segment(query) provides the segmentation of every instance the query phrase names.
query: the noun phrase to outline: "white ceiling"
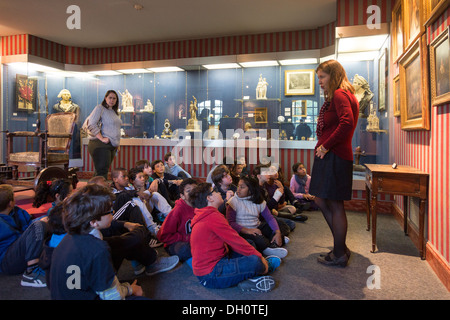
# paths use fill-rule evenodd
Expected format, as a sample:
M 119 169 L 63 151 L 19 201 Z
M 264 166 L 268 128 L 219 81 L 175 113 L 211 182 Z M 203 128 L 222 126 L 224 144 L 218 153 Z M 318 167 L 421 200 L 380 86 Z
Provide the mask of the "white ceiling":
M 336 20 L 336 0 L 134 0 L 0 0 L 0 36 L 20 34 L 30 34 L 65 45 L 91 48 L 175 40 L 202 38 L 312 29 L 325 25 Z M 70 5 L 79 5 L 81 13 L 81 30 L 67 29 L 67 20 L 71 17 L 71 13 L 65 13 Z M 134 9 L 136 3 L 144 7 L 140 10 Z

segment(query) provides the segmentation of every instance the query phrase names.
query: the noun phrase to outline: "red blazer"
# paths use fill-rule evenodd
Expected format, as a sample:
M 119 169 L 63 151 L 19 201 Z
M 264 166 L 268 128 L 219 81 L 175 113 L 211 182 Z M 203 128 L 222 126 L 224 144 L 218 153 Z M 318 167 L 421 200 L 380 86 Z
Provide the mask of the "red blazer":
M 316 148 L 322 145 L 326 149 L 334 153 L 340 157 L 347 160 L 353 161 L 352 140 L 353 134 L 357 124 L 359 113 L 359 104 L 355 96 L 350 92 L 339 89 L 335 91 L 335 92 L 327 111 L 324 114 L 324 126 L 322 131 L 322 135 L 317 142 Z

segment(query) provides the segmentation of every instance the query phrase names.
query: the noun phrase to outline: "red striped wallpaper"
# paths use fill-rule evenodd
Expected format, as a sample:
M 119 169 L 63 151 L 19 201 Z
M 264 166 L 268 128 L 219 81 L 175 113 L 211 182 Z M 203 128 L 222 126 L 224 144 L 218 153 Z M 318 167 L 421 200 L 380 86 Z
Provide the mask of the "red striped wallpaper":
M 372 12 L 367 13 L 367 8 L 372 5 L 377 5 L 380 9 L 380 23 L 391 22 L 391 13 L 396 0 L 337 0 L 337 27 L 348 26 L 362 25 L 366 24 L 368 19 L 372 14 Z
M 319 49 L 331 46 L 335 43 L 335 23 L 334 22 L 313 30 L 305 30 L 249 35 L 163 42 L 103 48 L 91 48 L 69 47 L 31 35 L 25 35 L 2 37 L 2 55 L 29 54 L 54 61 L 70 64 L 85 65 L 145 61 L 176 59 L 214 56 L 248 54 Z
M 430 106 L 431 131 L 417 131 L 409 132 L 401 130 L 400 118 L 393 118 L 391 128 L 390 152 L 392 156 L 392 161 L 402 165 L 410 165 L 430 174 L 428 210 L 428 237 L 429 245 L 433 246 L 446 262 L 450 262 L 450 157 L 450 105 Z M 427 31 L 428 44 L 442 32 L 445 32 L 450 24 L 450 7 L 441 16 Z M 403 210 L 403 201 L 399 196 L 395 203 Z

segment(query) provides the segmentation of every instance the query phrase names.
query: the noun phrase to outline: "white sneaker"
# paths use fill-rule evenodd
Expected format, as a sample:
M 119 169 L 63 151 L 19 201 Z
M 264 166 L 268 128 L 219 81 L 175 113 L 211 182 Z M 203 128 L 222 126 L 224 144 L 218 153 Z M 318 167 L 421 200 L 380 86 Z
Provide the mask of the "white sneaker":
M 282 259 L 283 258 L 287 256 L 288 252 L 285 248 L 281 248 L 279 247 L 275 248 L 267 247 L 262 253 L 267 256 L 276 256 Z

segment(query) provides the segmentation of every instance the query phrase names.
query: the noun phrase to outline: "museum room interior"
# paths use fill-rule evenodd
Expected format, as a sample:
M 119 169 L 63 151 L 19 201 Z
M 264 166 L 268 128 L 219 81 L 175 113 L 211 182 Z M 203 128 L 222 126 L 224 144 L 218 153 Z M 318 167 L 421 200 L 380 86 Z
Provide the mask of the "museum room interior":
M 180 166 L 199 181 L 205 181 L 209 173 L 225 157 L 245 156 L 249 171 L 272 156 L 284 171 L 283 183 L 289 187 L 293 164 L 301 162 L 309 174 L 314 162 L 319 112 L 325 100 L 315 70 L 324 60 L 337 59 L 345 69 L 360 105 L 358 120 L 352 140 L 354 158 L 352 199 L 344 204 L 349 216 L 349 247 L 357 254 L 348 268 L 340 270 L 318 269 L 314 252 L 331 244 L 325 222 L 319 211 L 304 211 L 309 220 L 297 224 L 290 245 L 292 249 L 279 269 L 279 288 L 265 295 L 261 299 L 369 299 L 450 299 L 450 89 L 449 66 L 450 0 L 396 0 L 236 1 L 158 1 L 136 0 L 108 1 L 21 1 L 0 1 L 0 128 L 2 141 L 7 141 L 7 133 L 46 131 L 46 116 L 61 112 L 76 113 L 70 144 L 68 165 L 80 186 L 93 177 L 95 168 L 88 147 L 89 140 L 82 128 L 84 122 L 110 89 L 118 92 L 121 127 L 120 148 L 110 167 L 131 169 L 138 160 L 163 160 L 166 153 L 176 153 Z M 229 290 L 210 291 L 199 286 L 187 265 L 160 275 L 157 281 L 140 280 L 149 298 L 166 300 L 191 299 L 259 299 Z M 44 214 L 51 204 L 38 209 L 31 205 L 40 171 L 35 166 L 19 165 L 16 173 L 8 163 L 10 154 L 40 149 L 40 140 L 22 136 L 15 140 L 14 145 L 2 142 L 0 150 L 0 179 L 10 181 L 14 177 L 35 183 L 30 189 L 20 183 L 15 187 L 18 204 L 36 216 Z M 48 291 L 32 288 L 18 288 L 20 279 L 0 274 L 0 299 L 49 299 Z M 381 289 L 372 289 L 367 283 L 369 265 L 381 266 Z M 164 281 L 176 282 L 175 291 L 164 285 Z M 129 270 L 122 270 L 123 279 L 128 279 Z M 319 281 L 321 271 L 329 275 Z M 310 240 L 324 234 L 326 239 Z M 338 283 L 331 274 L 344 280 Z M 180 296 L 183 287 L 189 292 Z

